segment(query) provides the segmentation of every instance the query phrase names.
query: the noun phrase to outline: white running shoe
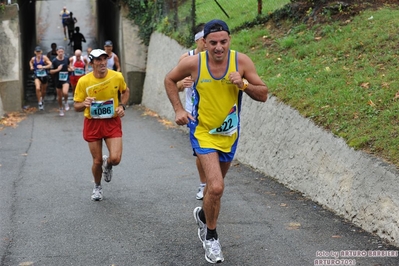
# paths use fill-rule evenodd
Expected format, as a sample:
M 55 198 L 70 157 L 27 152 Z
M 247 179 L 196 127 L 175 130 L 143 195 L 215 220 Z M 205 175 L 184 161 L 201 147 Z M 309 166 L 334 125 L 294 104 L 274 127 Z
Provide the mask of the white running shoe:
M 220 263 L 224 261 L 223 252 L 222 254 L 221 246 L 219 242 L 219 240 L 216 240 L 213 238 L 209 240 L 205 240 L 203 243 L 203 246 L 205 250 L 205 258 L 208 262 L 213 263 Z
M 41 101 L 38 105 L 38 109 L 42 111 L 43 109 L 44 111 L 44 106 L 42 102 Z
M 65 111 L 69 111 L 70 109 L 69 104 L 67 103 L 65 103 L 64 106 Z
M 103 176 L 104 181 L 109 182 L 111 181 L 112 177 L 112 165 L 111 168 L 108 168 L 108 164 L 107 161 L 108 157 L 107 155 L 103 155 L 102 174 L 102 178 Z
M 198 236 L 202 243 L 203 242 L 204 242 L 206 237 L 207 229 L 207 228 L 206 224 L 202 222 L 199 216 L 199 212 L 200 212 L 202 208 L 200 207 L 196 207 L 193 212 L 194 217 L 197 225 L 198 225 Z
M 64 111 L 61 107 L 59 110 L 59 116 L 63 117 L 64 115 Z
M 95 201 L 99 201 L 103 200 L 102 192 L 102 188 L 101 186 L 97 186 L 95 185 L 92 193 L 91 200 Z
M 203 198 L 203 194 L 205 186 L 201 185 L 198 187 L 198 191 L 196 195 L 196 199 L 198 200 L 202 200 Z

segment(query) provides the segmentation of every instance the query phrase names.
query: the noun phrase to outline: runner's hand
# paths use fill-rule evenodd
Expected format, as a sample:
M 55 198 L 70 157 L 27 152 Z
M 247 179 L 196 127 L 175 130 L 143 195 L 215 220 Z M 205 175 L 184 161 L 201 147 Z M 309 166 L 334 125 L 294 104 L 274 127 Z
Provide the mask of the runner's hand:
M 242 77 L 241 76 L 239 72 L 231 72 L 229 75 L 229 80 L 239 88 L 242 88 L 244 84 L 243 83 Z
M 94 102 L 95 98 L 96 97 L 86 97 L 84 102 L 83 103 L 85 107 L 90 107 L 90 106 L 93 100 Z
M 115 111 L 119 117 L 123 117 L 125 113 L 125 112 L 122 106 L 118 106 L 115 110 Z
M 183 109 L 181 111 L 177 111 L 175 115 L 175 122 L 179 125 L 185 125 L 189 123 L 191 121 L 195 121 L 195 120 L 192 116 L 192 115 L 188 113 L 188 112 Z

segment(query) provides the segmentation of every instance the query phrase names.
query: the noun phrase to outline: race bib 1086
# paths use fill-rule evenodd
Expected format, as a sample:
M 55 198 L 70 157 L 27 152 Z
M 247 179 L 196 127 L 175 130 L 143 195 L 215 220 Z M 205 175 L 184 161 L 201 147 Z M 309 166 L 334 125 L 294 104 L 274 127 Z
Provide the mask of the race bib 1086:
M 108 99 L 110 100 L 102 101 L 94 101 L 91 103 L 90 110 L 90 114 L 92 118 L 99 119 L 112 118 L 114 115 L 114 99 Z

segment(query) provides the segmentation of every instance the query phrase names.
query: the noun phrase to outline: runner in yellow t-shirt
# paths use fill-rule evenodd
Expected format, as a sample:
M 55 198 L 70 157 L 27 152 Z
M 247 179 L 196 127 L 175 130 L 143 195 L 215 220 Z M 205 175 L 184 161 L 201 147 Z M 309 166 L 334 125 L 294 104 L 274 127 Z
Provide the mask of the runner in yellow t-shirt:
M 93 71 L 80 78 L 75 89 L 74 102 L 75 111 L 84 112 L 85 120 L 84 118 L 83 137 L 88 143 L 93 160 L 92 171 L 95 183 L 91 198 L 93 201 L 99 201 L 103 199 L 102 192 L 101 180 L 103 177 L 106 182 L 110 182 L 112 177 L 112 167 L 120 164 L 122 153 L 122 132 L 121 119 L 125 114 L 126 105 L 129 99 L 129 90 L 122 75 L 122 73 L 107 69 L 107 60 L 108 56 L 106 52 L 100 49 L 95 49 L 89 54 L 89 58 Z M 109 156 L 102 154 L 103 139 L 109 151 Z M 121 95 L 121 103 L 119 103 L 118 96 L 119 92 Z

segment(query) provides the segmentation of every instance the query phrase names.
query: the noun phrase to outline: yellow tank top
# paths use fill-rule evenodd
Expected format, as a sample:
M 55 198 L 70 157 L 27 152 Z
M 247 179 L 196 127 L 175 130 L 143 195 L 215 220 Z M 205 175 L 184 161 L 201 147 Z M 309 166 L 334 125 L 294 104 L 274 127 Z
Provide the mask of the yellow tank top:
M 199 55 L 200 59 L 199 64 L 199 72 L 198 77 L 194 85 L 194 107 L 193 114 L 196 120 L 190 124 L 190 129 L 191 140 L 193 148 L 210 148 L 219 150 L 223 152 L 230 152 L 233 145 L 236 141 L 239 135 L 239 115 L 241 104 L 242 93 L 237 86 L 231 83 L 228 78 L 229 73 L 238 71 L 237 58 L 237 53 L 233 50 L 229 50 L 228 58 L 228 62 L 225 73 L 222 77 L 213 77 L 208 68 L 208 52 L 201 52 Z
M 75 90 L 74 101 L 80 102 L 84 101 L 86 97 L 95 97 L 97 102 L 105 108 L 97 108 L 99 118 L 107 118 L 107 110 L 113 118 L 116 116 L 115 109 L 119 106 L 118 97 L 118 91 L 122 93 L 127 87 L 123 77 L 122 73 L 111 70 L 109 70 L 105 78 L 99 79 L 95 78 L 92 72 L 86 75 L 82 76 L 79 80 Z M 94 113 L 93 108 L 86 108 L 84 112 L 84 116 L 90 119 Z

